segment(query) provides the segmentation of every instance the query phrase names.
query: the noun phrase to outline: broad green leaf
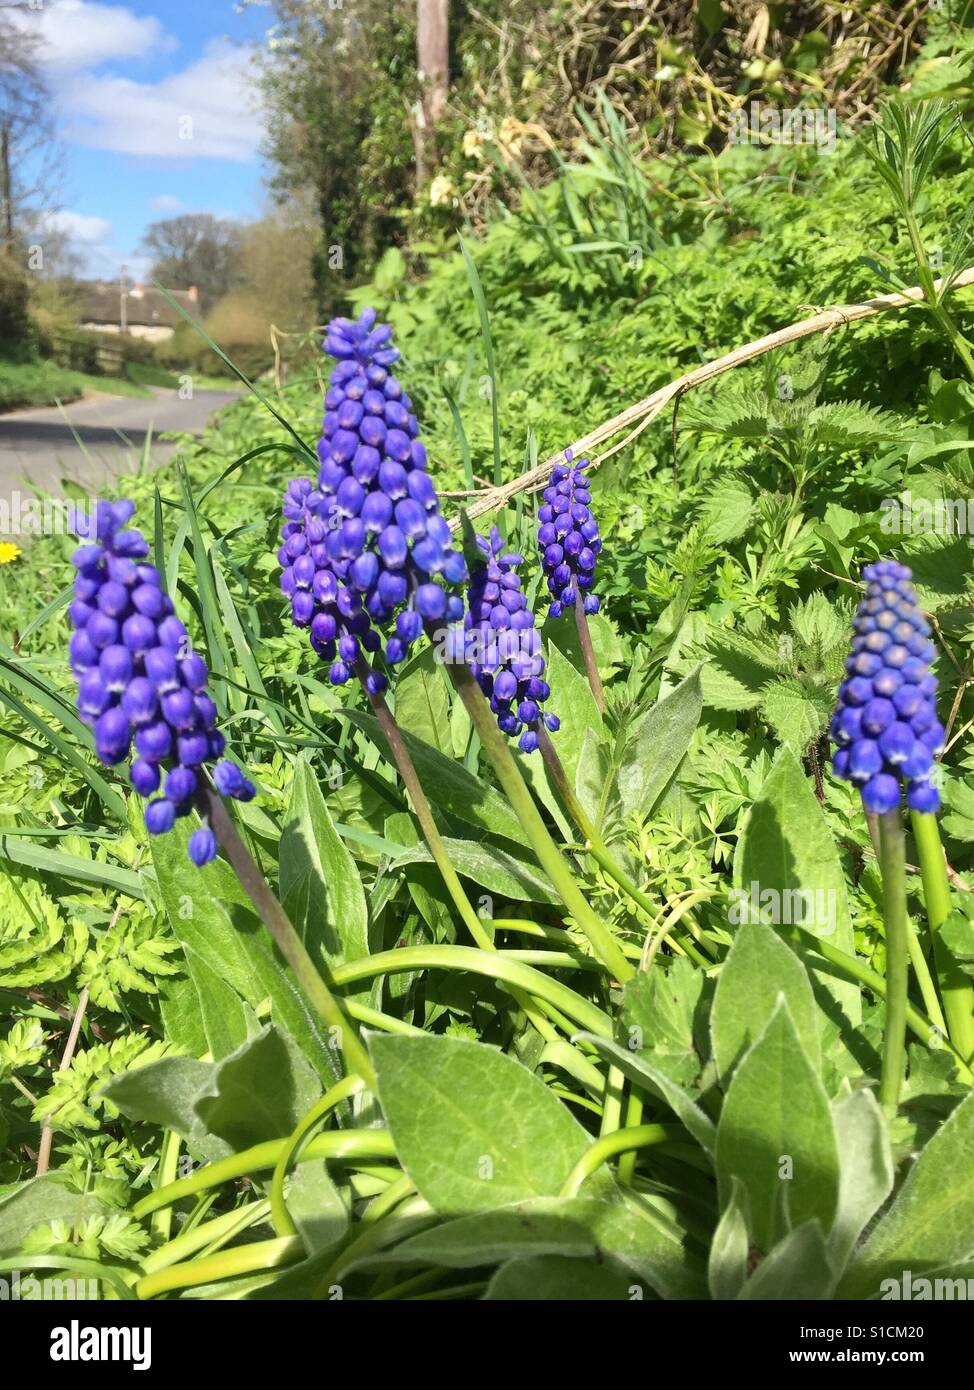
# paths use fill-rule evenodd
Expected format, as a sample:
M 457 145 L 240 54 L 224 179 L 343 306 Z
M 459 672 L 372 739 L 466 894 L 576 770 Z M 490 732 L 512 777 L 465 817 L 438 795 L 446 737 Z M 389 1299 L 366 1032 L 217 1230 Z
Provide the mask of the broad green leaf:
M 633 1284 L 632 1276 L 612 1266 L 592 1260 L 578 1259 L 555 1255 L 541 1255 L 529 1258 L 513 1260 L 501 1268 L 493 1278 L 484 1296 L 485 1300 L 524 1301 L 628 1301 L 643 1296 L 640 1286 Z
M 598 735 L 592 727 L 586 731 L 577 765 L 574 791 L 579 803 L 587 816 L 599 827 L 604 819 L 603 808 L 608 809 L 610 803 L 618 803 L 618 794 L 613 798 L 614 787 L 609 785 L 612 774 L 610 753 L 606 745 L 600 742 Z
M 892 1191 L 894 1176 L 893 1160 L 885 1118 L 872 1092 L 861 1088 L 833 1102 L 832 1110 L 839 1153 L 839 1190 L 837 1214 L 827 1242 L 829 1256 L 836 1273 L 841 1272 L 860 1235 Z
M 877 1298 L 884 1279 L 898 1279 L 906 1269 L 916 1274 L 965 1262 L 974 1251 L 974 1165 L 970 1159 L 974 1149 L 974 1092 L 970 1092 L 923 1148 L 897 1195 L 857 1253 L 837 1293 L 841 1298 Z
M 213 973 L 222 979 L 253 1009 L 270 999 L 273 1021 L 294 1039 L 324 1081 L 338 1080 L 339 1071 L 334 1048 L 320 1021 L 276 957 L 276 947 L 257 917 L 231 867 L 220 858 L 188 876 L 186 843 L 191 829 L 181 820 L 169 834 L 151 837 L 151 846 L 161 898 L 177 940 Z
M 741 1300 L 750 1301 L 821 1301 L 829 1299 L 834 1279 L 821 1229 L 816 1220 L 805 1222 L 788 1232 L 769 1254 L 764 1258 L 738 1295 Z
M 739 925 L 733 943 L 719 974 L 710 1020 L 713 1054 L 721 1078 L 726 1083 L 734 1067 L 746 1050 L 760 1037 L 777 1006 L 779 997 L 784 996 L 806 1054 L 817 1072 L 821 1065 L 819 1015 L 807 973 L 801 961 L 771 928 L 758 923 Z
M 836 848 L 822 809 L 791 750 L 785 747 L 780 753 L 744 823 L 734 859 L 734 886 L 749 902 L 755 895 L 769 906 L 761 920 L 771 919 L 785 933 L 795 923 L 828 939 L 843 952 L 856 953 L 845 880 Z M 809 963 L 809 969 L 829 994 L 839 1003 L 849 1023 L 858 1024 L 861 1019 L 861 999 L 858 985 L 838 980 Z
M 560 719 L 560 728 L 551 738 L 568 777 L 569 785 L 574 786 L 578 765 L 587 731 L 591 729 L 600 742 L 604 737 L 603 722 L 583 668 L 576 667 L 555 644 L 548 646 L 548 678 L 552 691 L 549 707 Z
M 179 1052 L 194 1057 L 201 1057 L 211 1049 L 206 1034 L 200 1000 L 194 981 L 187 974 L 161 981 L 159 1000 L 162 1019 L 166 1038 L 173 1043 Z
M 623 648 L 613 624 L 602 614 L 588 615 L 587 620 L 598 670 L 603 680 L 608 679 L 624 662 Z M 585 666 L 573 613 L 566 613 L 557 619 L 546 619 L 542 629 L 542 637 L 547 649 L 556 646 L 576 671 L 584 672 Z
M 705 981 L 703 973 L 685 958 L 674 958 L 666 970 L 658 966 L 647 972 L 640 971 L 625 985 L 620 1018 L 626 1047 L 656 1067 L 680 1087 L 691 1088 L 700 1074 L 702 1060 L 695 1043 L 694 1025 L 699 1009 Z
M 834 702 L 831 696 L 819 691 L 808 690 L 796 680 L 780 680 L 769 684 L 762 691 L 761 713 L 780 743 L 789 745 L 798 756 L 802 756 L 810 741 L 822 733 L 828 725 Z
M 652 708 L 627 733 L 625 751 L 616 777 L 624 814 L 646 817 L 650 814 L 685 755 L 700 718 L 702 703 L 699 667 Z
M 282 904 L 314 961 L 322 959 L 330 967 L 368 956 L 368 910 L 356 863 L 336 831 L 319 786 L 305 755 L 296 761 L 291 797 L 280 842 L 280 893 Z
M 706 1298 L 706 1277 L 698 1255 L 689 1248 L 685 1235 L 677 1223 L 674 1209 L 662 1199 L 623 1188 L 615 1201 L 588 1200 L 592 1213 L 589 1222 L 600 1249 L 608 1253 L 664 1299 L 672 1301 Z
M 197 994 L 199 1009 L 207 1044 L 206 1049 L 214 1061 L 218 1061 L 232 1053 L 260 1029 L 253 1010 L 241 996 L 192 949 L 184 946 L 184 954 L 189 974 Z
M 450 724 L 451 703 L 443 668 L 436 663 L 434 648 L 430 645 L 413 657 L 402 671 L 395 685 L 395 718 L 401 729 L 421 739 L 447 756 L 453 756 L 453 743 Z
M 761 1037 L 737 1065 L 721 1111 L 716 1144 L 718 1183 L 722 1209 L 731 1199 L 735 1177 L 747 1193 L 752 1239 L 759 1249 L 768 1253 L 786 1231 L 786 1220 L 792 1227 L 817 1218 L 823 1230 L 830 1230 L 836 1210 L 839 1178 L 837 1145 L 828 1099 L 793 1023 L 786 1002 L 782 999 Z
M 713 1154 L 715 1146 L 715 1133 L 713 1123 L 688 1094 L 665 1073 L 640 1054 L 594 1034 L 582 1033 L 577 1037 L 596 1048 L 600 1054 L 612 1062 L 631 1080 L 663 1099 L 692 1136 L 707 1154 Z
M 556 1196 L 579 1158 L 589 1146 L 591 1138 L 545 1084 L 515 1060 L 482 1043 L 438 1035 L 392 1036 L 375 1034 L 369 1041 L 378 1076 L 379 1098 L 401 1162 L 426 1200 L 442 1215 L 458 1215 L 485 1210 L 535 1196 Z
M 267 1140 L 288 1136 L 322 1092 L 318 1078 L 292 1042 L 270 1024 L 220 1062 L 205 1062 L 190 1058 L 168 1057 L 116 1077 L 101 1090 L 128 1118 L 148 1122 L 173 1130 L 210 1160 Z
M 746 1196 L 739 1179 L 733 1178 L 731 1188 L 731 1196 L 724 1209 L 713 1236 L 708 1261 L 708 1284 L 712 1300 L 737 1299 L 748 1277 L 748 1261 L 750 1245 L 746 1209 Z
M 404 732 L 403 738 L 420 780 L 435 809 L 441 807 L 464 822 L 517 843 L 523 843 L 523 832 L 515 815 L 499 792 L 483 783 L 459 763 L 412 735 Z M 343 709 L 335 712 L 365 731 L 385 756 L 389 756 L 379 725 L 373 716 L 362 711 Z
M 529 864 L 490 844 L 444 837 L 443 842 L 447 854 L 457 873 L 472 880 L 495 894 L 516 900 L 544 904 L 558 902 L 557 894 L 544 873 L 537 865 Z M 426 845 L 418 845 L 396 857 L 390 867 L 394 869 L 409 864 L 432 862 L 432 856 Z
M 309 1256 L 334 1247 L 346 1234 L 349 1223 L 349 1213 L 345 1202 L 330 1176 L 325 1159 L 300 1163 L 294 1170 L 289 1181 L 286 1194 L 287 1208 L 304 1241 L 306 1251 Z

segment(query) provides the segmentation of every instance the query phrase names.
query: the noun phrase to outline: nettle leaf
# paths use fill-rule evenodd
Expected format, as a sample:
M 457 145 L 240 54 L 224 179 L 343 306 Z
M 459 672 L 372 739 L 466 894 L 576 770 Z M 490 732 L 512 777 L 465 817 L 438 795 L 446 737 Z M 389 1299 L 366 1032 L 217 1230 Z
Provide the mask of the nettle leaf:
M 270 1024 L 221 1062 L 205 1062 L 190 1058 L 164 1058 L 111 1080 L 101 1093 L 129 1118 L 172 1129 L 208 1159 L 218 1158 L 266 1140 L 288 1136 L 322 1093 L 319 1079 L 292 1041 Z
M 592 1260 L 576 1259 L 555 1255 L 539 1255 L 534 1257 L 514 1260 L 503 1266 L 493 1277 L 484 1296 L 485 1300 L 526 1301 L 628 1301 L 643 1294 L 641 1288 L 634 1295 L 631 1275 L 611 1265 Z
M 783 997 L 787 1002 L 791 1018 L 808 1057 L 817 1072 L 820 1067 L 820 1020 L 808 975 L 801 961 L 770 927 L 757 923 L 738 926 L 733 943 L 719 974 L 710 1019 L 713 1053 L 720 1077 L 726 1083 L 738 1061 L 763 1032 Z
M 401 1162 L 423 1197 L 442 1215 L 457 1215 L 486 1210 L 535 1196 L 557 1196 L 574 1165 L 589 1146 L 590 1137 L 548 1087 L 516 1060 L 481 1043 L 435 1035 L 389 1036 L 375 1034 L 369 1041 L 377 1072 L 380 1101 Z
M 620 1015 L 621 1028 L 627 1048 L 656 1067 L 682 1088 L 692 1088 L 700 1075 L 702 1060 L 695 1040 L 695 1028 L 705 984 L 705 976 L 687 958 L 673 958 L 667 971 L 658 967 L 648 972 L 640 971 L 625 985 Z
M 355 862 L 335 829 L 319 785 L 305 754 L 295 764 L 292 793 L 280 841 L 280 893 L 283 907 L 313 959 L 323 958 L 329 967 L 368 956 L 368 913 L 364 891 Z
M 762 919 L 773 918 L 774 925 L 786 930 L 794 924 L 829 937 L 833 944 L 852 955 L 855 949 L 846 885 L 839 857 L 823 811 L 791 750 L 783 747 L 746 818 L 734 856 L 734 887 L 749 897 L 757 893 L 764 908 L 768 904 Z M 851 1024 L 861 1021 L 861 999 L 858 986 L 837 979 L 809 963 L 811 974 L 839 1004 Z
M 974 785 L 955 777 L 947 782 L 946 799 L 949 808 L 943 819 L 944 829 L 953 837 L 966 843 L 974 842 Z
M 834 700 L 825 692 L 807 688 L 794 678 L 770 683 L 763 688 L 760 712 L 779 742 L 790 745 L 800 756 L 811 740 L 817 737 L 829 726 Z
M 707 634 L 700 650 L 708 657 L 700 672 L 703 702 L 708 708 L 738 710 L 758 707 L 770 672 L 775 672 L 779 664 L 777 645 L 745 636 L 729 629 L 720 628 Z
M 844 1096 L 833 1103 L 832 1110 L 838 1144 L 840 1173 L 838 1207 L 835 1221 L 828 1238 L 828 1252 L 834 1268 L 841 1271 L 861 1234 L 892 1191 L 894 1178 L 893 1158 L 885 1118 L 871 1090 L 861 1089 Z
M 444 837 L 443 842 L 447 854 L 457 873 L 472 880 L 496 895 L 514 900 L 546 904 L 559 901 L 554 889 L 544 872 L 535 864 L 530 864 L 490 844 Z M 410 864 L 433 862 L 431 853 L 425 845 L 418 845 L 396 857 L 389 867 L 394 869 Z
M 626 816 L 648 817 L 684 758 L 701 715 L 703 701 L 699 667 L 627 730 L 625 748 L 617 774 L 617 780 L 623 812 Z
M 453 756 L 453 740 L 451 731 L 450 710 L 451 703 L 443 668 L 437 663 L 434 648 L 430 646 L 421 650 L 403 667 L 395 686 L 395 716 L 400 728 L 421 739 L 447 756 Z
M 504 797 L 496 790 L 482 782 L 459 763 L 424 741 L 404 732 L 403 737 L 421 783 L 433 800 L 434 807 L 441 807 L 467 824 L 518 843 L 523 843 L 523 832 L 517 819 Z M 336 712 L 364 731 L 384 755 L 388 757 L 388 750 L 376 718 L 362 711 L 343 708 Z
M 769 1253 L 790 1227 L 816 1218 L 824 1232 L 830 1230 L 837 1207 L 839 1178 L 837 1144 L 828 1099 L 814 1066 L 807 1055 L 783 998 L 760 1037 L 736 1067 L 723 1104 L 717 1132 L 716 1159 L 721 1208 L 731 1201 L 735 1177 L 747 1194 L 752 1239 L 759 1249 Z
M 856 1254 L 838 1291 L 839 1298 L 881 1298 L 884 1280 L 895 1280 L 897 1289 L 902 1275 L 908 1269 L 916 1276 L 941 1267 L 948 1268 L 968 1260 L 974 1252 L 974 1166 L 970 1160 L 974 1147 L 974 1092 L 969 1092 L 923 1149 L 896 1196 Z
M 965 895 L 961 895 L 956 899 L 957 904 L 939 929 L 939 937 L 960 969 L 970 975 L 974 975 L 974 916 Z
M 737 1296 L 740 1300 L 785 1301 L 804 1300 L 823 1301 L 830 1297 L 834 1277 L 820 1226 L 817 1221 L 808 1221 L 788 1232 L 761 1262 Z
M 604 725 L 583 667 L 577 667 L 552 643 L 548 648 L 548 678 L 553 694 L 548 706 L 560 719 L 560 727 L 554 739 L 559 757 L 567 773 L 570 785 L 574 785 L 577 770 L 587 732 L 591 729 L 600 743 L 604 738 Z
M 901 440 L 908 425 L 902 416 L 866 405 L 858 401 L 849 400 L 820 405 L 814 408 L 807 417 L 807 427 L 813 434 L 816 441 L 839 447 L 864 448 L 871 444 L 892 440 Z
M 844 648 L 848 640 L 850 621 L 849 612 L 832 604 L 821 591 L 815 591 L 805 599 L 793 604 L 788 613 L 788 620 L 792 629 L 806 647 L 823 653 L 837 646 Z
M 755 504 L 751 490 L 743 479 L 735 477 L 721 479 L 705 499 L 698 513 L 698 523 L 706 528 L 709 538 L 718 545 L 737 539 L 745 533 L 753 515 Z

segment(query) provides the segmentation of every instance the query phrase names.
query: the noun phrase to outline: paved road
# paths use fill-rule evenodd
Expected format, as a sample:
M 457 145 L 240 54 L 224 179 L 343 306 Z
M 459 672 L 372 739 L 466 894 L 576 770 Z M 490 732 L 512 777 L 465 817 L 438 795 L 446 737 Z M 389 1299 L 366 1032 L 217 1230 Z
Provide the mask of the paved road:
M 137 467 L 147 434 L 152 433 L 151 460 L 154 467 L 169 460 L 176 445 L 156 440 L 158 433 L 169 431 L 200 433 L 214 412 L 239 395 L 233 391 L 198 391 L 191 400 L 182 400 L 176 391 L 152 388 L 152 398 L 113 397 L 99 393 L 60 408 L 28 409 L 0 416 L 0 496 L 10 497 L 16 489 L 25 494 L 36 488 L 62 496 L 61 478 L 71 477 L 94 491 L 108 476 L 132 471 Z

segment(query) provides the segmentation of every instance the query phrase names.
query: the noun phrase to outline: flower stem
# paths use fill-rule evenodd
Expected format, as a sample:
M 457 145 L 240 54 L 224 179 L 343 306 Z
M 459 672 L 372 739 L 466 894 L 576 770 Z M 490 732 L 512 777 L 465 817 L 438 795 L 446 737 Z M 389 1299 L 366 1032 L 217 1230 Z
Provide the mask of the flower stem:
M 911 823 L 921 874 L 927 916 L 949 1037 L 954 1048 L 969 1062 L 974 1058 L 974 990 L 969 979 L 953 959 L 943 943 L 940 930 L 951 911 L 950 892 L 946 870 L 946 863 L 935 816 L 928 813 L 912 812 Z
M 671 1124 L 650 1124 L 623 1129 L 618 1129 L 603 1135 L 590 1146 L 572 1170 L 565 1182 L 560 1194 L 563 1199 L 576 1196 L 587 1178 L 607 1160 L 615 1155 L 651 1146 L 681 1137 L 681 1126 Z
M 906 900 L 905 839 L 899 807 L 879 817 L 880 863 L 882 873 L 884 914 L 886 937 L 886 1015 L 880 1089 L 880 1100 L 889 1115 L 895 1115 L 905 1070 L 905 1044 L 909 951 L 909 931 Z
M 356 670 L 407 790 L 425 840 L 450 896 L 477 946 L 484 950 L 494 951 L 494 944 L 466 894 L 445 848 L 429 803 L 397 722 L 383 695 L 370 693 L 365 682 L 370 672 L 364 658 L 360 656 L 356 664 Z M 516 988 L 511 988 L 512 996 L 539 1033 L 549 1042 L 558 1038 L 555 1030 L 539 1010 L 532 998 Z
M 261 920 L 267 928 L 306 995 L 327 1027 L 334 1030 L 349 1070 L 358 1074 L 371 1090 L 375 1090 L 375 1073 L 368 1055 L 356 1032 L 328 987 L 280 903 L 274 895 L 240 836 L 219 795 L 210 786 L 204 786 L 199 798 L 218 841 Z
M 582 594 L 577 590 L 574 607 L 575 619 L 581 650 L 589 684 L 600 714 L 605 713 L 605 695 L 596 660 Z
M 589 905 L 578 886 L 570 867 L 551 838 L 481 690 L 468 667 L 462 662 L 447 663 L 447 669 L 480 738 L 482 747 L 489 758 L 530 845 L 561 897 L 566 908 L 588 939 L 594 951 L 621 984 L 635 973 L 613 936 Z
M 585 848 L 605 872 L 639 908 L 641 914 L 655 930 L 658 923 L 659 912 L 652 899 L 639 888 L 616 861 L 581 806 L 571 787 L 564 767 L 547 731 L 539 720 L 536 729 L 540 751 L 567 812 L 575 822 L 586 841 Z M 680 945 L 694 961 L 703 968 L 709 968 L 711 964 L 697 949 L 694 944 L 681 937 Z

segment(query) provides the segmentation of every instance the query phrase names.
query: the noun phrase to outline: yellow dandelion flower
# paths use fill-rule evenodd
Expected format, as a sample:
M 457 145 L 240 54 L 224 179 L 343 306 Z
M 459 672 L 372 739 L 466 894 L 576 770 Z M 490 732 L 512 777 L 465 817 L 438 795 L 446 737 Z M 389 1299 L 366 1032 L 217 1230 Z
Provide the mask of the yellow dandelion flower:
M 14 543 L 0 541 L 0 565 L 11 563 L 19 558 L 22 553 L 21 549 Z

